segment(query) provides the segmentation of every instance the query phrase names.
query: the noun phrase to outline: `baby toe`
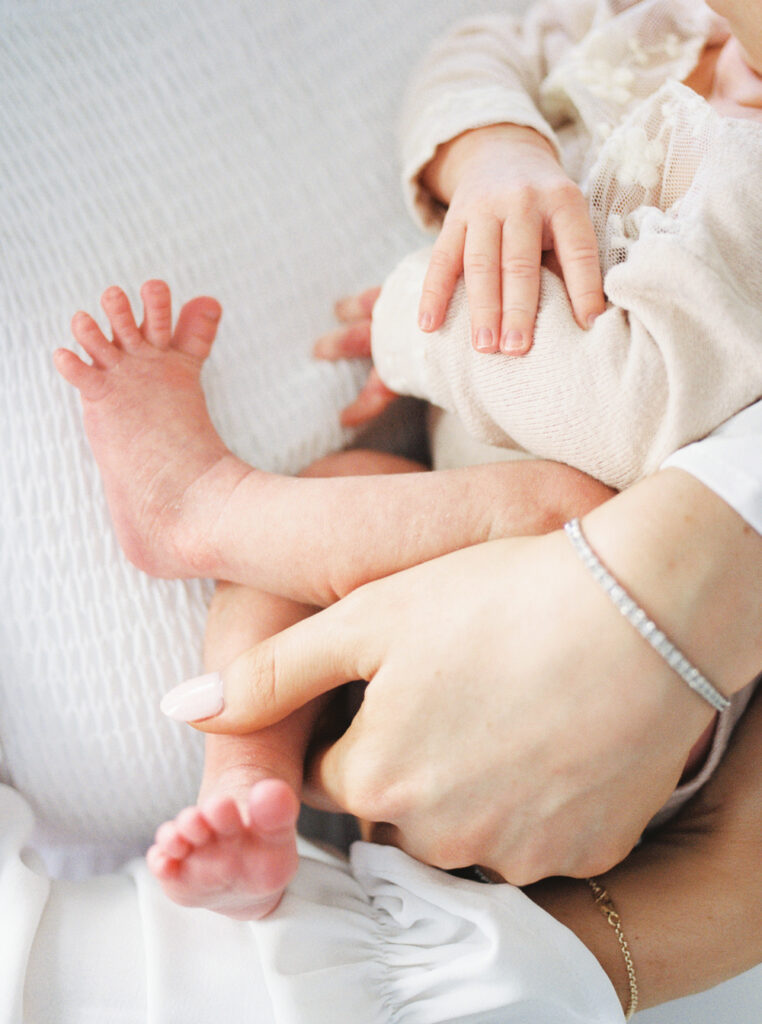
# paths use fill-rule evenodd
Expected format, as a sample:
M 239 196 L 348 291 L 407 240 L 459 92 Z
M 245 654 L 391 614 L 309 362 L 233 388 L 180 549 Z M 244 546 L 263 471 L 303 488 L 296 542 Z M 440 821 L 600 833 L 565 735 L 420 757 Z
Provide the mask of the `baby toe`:
M 142 330 L 146 340 L 151 344 L 160 349 L 169 349 L 172 339 L 172 325 L 171 294 L 168 285 L 162 280 L 151 280 L 144 283 L 141 289 L 141 297 L 143 302 L 144 314 Z

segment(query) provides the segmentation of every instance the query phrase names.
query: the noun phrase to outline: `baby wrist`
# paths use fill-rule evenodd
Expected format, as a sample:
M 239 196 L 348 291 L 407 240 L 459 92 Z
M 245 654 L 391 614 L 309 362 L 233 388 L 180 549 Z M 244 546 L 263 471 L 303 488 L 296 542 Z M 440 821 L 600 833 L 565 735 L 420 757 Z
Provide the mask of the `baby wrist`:
M 557 154 L 551 143 L 534 127 L 505 122 L 472 128 L 439 147 L 430 163 L 423 170 L 421 180 L 428 191 L 443 203 L 448 204 L 468 167 L 483 158 L 485 154 L 493 154 L 496 149 L 504 149 L 519 146 L 531 146 L 545 151 L 550 158 L 557 162 Z

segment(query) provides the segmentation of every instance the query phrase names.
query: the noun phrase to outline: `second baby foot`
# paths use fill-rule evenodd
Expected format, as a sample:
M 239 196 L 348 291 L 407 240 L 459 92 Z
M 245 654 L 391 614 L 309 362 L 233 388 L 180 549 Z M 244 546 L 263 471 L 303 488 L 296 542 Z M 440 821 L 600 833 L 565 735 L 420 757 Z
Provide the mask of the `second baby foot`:
M 53 359 L 60 374 L 81 393 L 87 435 L 102 476 L 106 495 L 117 534 L 126 555 L 140 568 L 154 575 L 173 577 L 211 575 L 205 549 L 211 529 L 228 495 L 251 469 L 230 453 L 211 424 L 200 382 L 201 368 L 212 347 L 221 313 L 218 301 L 202 296 L 184 305 L 173 330 L 170 291 L 163 281 L 148 281 L 141 290 L 145 320 L 138 326 L 125 293 L 117 287 L 108 288 L 100 300 L 112 329 L 112 340 L 107 339 L 91 316 L 79 311 L 72 320 L 72 333 L 93 362 L 88 364 L 68 349 L 58 349 Z
M 218 796 L 181 812 L 176 819 L 161 826 L 146 857 L 149 868 L 172 900 L 184 906 L 202 907 L 239 920 L 254 920 L 266 916 L 277 906 L 287 885 L 297 871 L 296 822 L 299 811 L 299 801 L 291 786 L 278 779 L 264 779 L 250 789 L 243 812 L 232 796 Z

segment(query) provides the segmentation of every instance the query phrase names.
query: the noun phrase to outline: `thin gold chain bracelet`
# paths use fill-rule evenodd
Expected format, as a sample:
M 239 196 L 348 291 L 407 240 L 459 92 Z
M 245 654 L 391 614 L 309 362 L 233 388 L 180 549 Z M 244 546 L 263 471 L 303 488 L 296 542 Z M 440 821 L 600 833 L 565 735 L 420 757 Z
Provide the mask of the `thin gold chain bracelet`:
M 587 883 L 593 894 L 596 904 L 608 922 L 614 929 L 625 963 L 629 986 L 629 1004 L 625 1014 L 626 1021 L 630 1020 L 638 1008 L 639 995 L 632 955 L 622 929 L 621 919 L 606 889 L 594 878 L 587 878 Z

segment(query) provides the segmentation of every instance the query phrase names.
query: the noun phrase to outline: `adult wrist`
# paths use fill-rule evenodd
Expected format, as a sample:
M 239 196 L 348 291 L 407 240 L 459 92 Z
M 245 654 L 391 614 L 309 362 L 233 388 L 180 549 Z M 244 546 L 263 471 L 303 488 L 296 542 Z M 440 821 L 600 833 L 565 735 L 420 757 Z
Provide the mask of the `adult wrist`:
M 687 472 L 669 468 L 646 479 L 583 518 L 585 534 L 601 561 L 608 565 L 625 588 L 684 653 L 727 697 L 737 692 L 755 676 L 762 665 L 762 538 L 726 503 Z
M 536 129 L 521 125 L 505 123 L 486 126 L 468 130 L 438 147 L 434 156 L 421 173 L 421 181 L 428 191 L 437 199 L 445 204 L 449 203 L 464 172 L 470 163 L 483 158 L 485 154 L 520 146 L 530 146 L 544 151 L 557 163 L 556 153 L 550 142 Z

